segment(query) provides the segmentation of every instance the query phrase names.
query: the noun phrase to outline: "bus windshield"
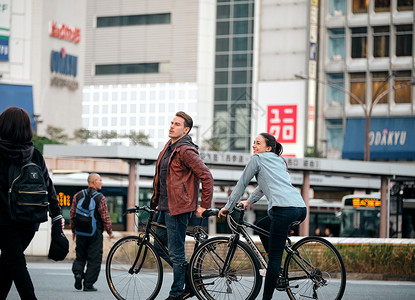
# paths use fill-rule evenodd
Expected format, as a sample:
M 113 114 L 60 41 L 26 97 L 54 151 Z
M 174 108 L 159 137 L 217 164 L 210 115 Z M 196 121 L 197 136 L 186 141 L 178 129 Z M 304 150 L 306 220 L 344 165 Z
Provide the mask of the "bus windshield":
M 381 213 L 377 210 L 363 209 L 345 209 L 342 211 L 341 222 L 340 236 L 347 237 L 379 237 L 379 232 L 380 219 L 379 215 Z

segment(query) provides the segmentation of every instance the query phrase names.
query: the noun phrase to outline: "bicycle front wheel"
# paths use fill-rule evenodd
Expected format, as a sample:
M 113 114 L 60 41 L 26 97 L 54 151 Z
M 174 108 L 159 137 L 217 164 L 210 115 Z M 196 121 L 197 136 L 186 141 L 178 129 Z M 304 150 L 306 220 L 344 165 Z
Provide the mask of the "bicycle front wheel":
M 160 258 L 156 253 L 153 245 L 137 236 L 128 236 L 117 241 L 111 249 L 108 255 L 106 265 L 106 274 L 107 282 L 111 291 L 116 298 L 120 300 L 131 299 L 146 299 L 151 300 L 156 298 L 160 290 L 163 278 L 163 271 Z
M 255 299 L 260 290 L 262 282 L 262 278 L 259 274 L 259 270 L 260 266 L 259 262 L 249 247 L 244 243 L 240 241 L 237 242 L 235 252 L 228 265 L 224 267 L 224 263 L 232 243 L 228 237 L 216 237 L 208 240 L 198 247 L 192 257 L 190 263 L 190 276 L 193 290 L 198 298 L 203 300 L 205 299 L 212 300 L 229 299 L 248 300 Z
M 320 299 L 339 300 L 342 298 L 346 284 L 346 270 L 342 259 L 338 251 L 330 242 L 323 238 L 317 237 L 306 237 L 295 243 L 292 249 L 294 252 L 288 255 L 284 264 L 284 277 L 288 279 L 288 285 L 287 292 L 290 299 Z

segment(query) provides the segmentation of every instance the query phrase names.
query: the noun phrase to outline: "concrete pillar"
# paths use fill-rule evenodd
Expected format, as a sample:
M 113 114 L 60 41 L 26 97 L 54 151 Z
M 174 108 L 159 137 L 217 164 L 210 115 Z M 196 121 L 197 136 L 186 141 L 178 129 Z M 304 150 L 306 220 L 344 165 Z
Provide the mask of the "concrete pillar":
M 303 175 L 302 196 L 306 205 L 307 209 L 307 216 L 305 220 L 300 224 L 299 231 L 299 235 L 302 236 L 308 236 L 309 234 L 309 201 L 310 181 L 310 173 L 309 171 L 305 171 L 304 170 Z
M 388 223 L 389 209 L 388 210 L 389 205 L 388 184 L 389 181 L 387 177 L 383 176 L 381 178 L 381 198 L 380 219 L 380 223 L 379 238 L 387 238 L 389 234 L 388 229 Z
M 133 208 L 135 205 L 136 193 L 136 189 L 135 185 L 136 181 L 136 171 L 135 173 L 136 165 L 136 161 L 134 160 L 130 160 L 128 161 L 129 167 L 129 177 L 128 175 L 129 183 L 128 189 L 127 204 L 127 208 Z M 126 226 L 126 230 L 132 232 L 136 231 L 135 225 L 134 218 L 135 220 L 135 215 L 133 214 L 129 214 L 127 215 Z

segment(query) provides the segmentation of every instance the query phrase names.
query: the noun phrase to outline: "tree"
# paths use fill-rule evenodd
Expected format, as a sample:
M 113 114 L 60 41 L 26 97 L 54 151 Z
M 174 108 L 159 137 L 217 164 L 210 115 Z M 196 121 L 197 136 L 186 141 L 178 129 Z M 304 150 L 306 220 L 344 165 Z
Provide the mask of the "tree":
M 48 125 L 46 129 L 46 132 L 48 136 L 49 136 L 51 140 L 54 140 L 60 143 L 65 143 L 69 138 L 67 134 L 63 133 L 64 131 L 64 129 Z
M 91 139 L 97 136 L 97 132 L 91 131 L 87 129 L 83 128 L 79 129 L 74 131 L 74 140 L 75 140 L 82 144 L 86 144 L 89 138 L 90 139 Z
M 35 148 L 37 148 L 43 155 L 43 146 L 46 144 L 63 144 L 55 140 L 53 140 L 43 136 L 39 136 L 36 134 L 35 133 L 32 140 Z
M 129 134 L 123 136 L 124 138 L 128 138 L 131 142 L 133 145 L 137 145 L 152 146 L 148 139 L 150 137 L 142 132 L 131 131 Z

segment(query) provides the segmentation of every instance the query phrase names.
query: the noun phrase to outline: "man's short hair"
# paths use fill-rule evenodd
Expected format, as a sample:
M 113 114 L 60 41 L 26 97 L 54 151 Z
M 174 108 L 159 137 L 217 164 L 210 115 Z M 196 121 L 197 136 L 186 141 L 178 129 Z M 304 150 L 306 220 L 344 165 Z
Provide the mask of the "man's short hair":
M 184 126 L 186 127 L 190 127 L 189 128 L 188 134 L 189 133 L 193 126 L 193 121 L 191 117 L 189 115 L 182 111 L 180 111 L 176 113 L 176 116 L 183 118 L 185 122 L 184 121 Z

